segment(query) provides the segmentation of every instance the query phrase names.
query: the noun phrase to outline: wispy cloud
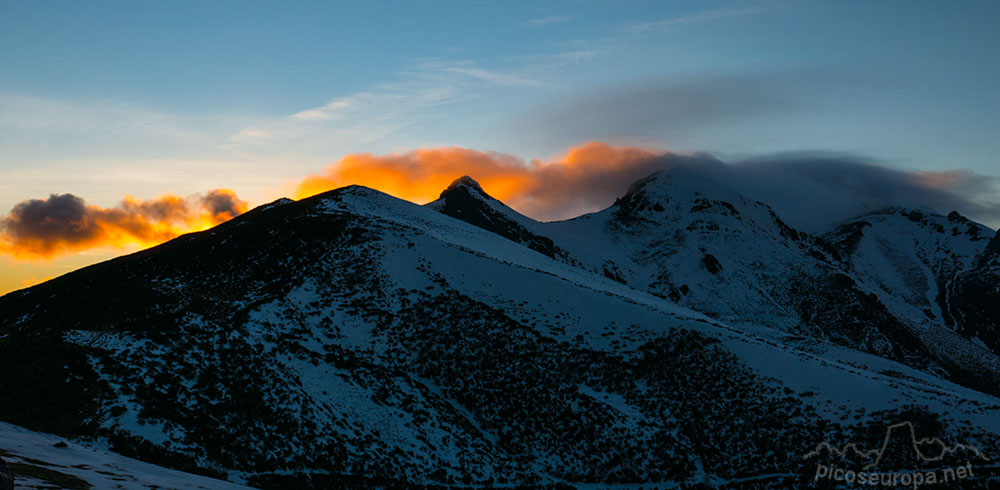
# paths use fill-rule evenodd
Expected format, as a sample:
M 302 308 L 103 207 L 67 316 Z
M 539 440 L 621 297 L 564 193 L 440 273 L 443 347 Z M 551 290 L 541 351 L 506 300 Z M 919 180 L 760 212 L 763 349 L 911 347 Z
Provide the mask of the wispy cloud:
M 30 181 L 38 185 L 58 181 L 68 189 L 82 185 L 79 180 L 92 178 L 94 168 L 100 168 L 105 179 L 112 168 L 132 168 L 144 173 L 143 179 L 152 181 L 151 176 L 157 175 L 159 179 L 177 173 L 177 166 L 166 166 L 156 162 L 196 159 L 215 160 L 216 147 L 250 121 L 249 117 L 230 114 L 187 114 L 169 111 L 115 98 L 91 99 L 74 99 L 16 93 L 0 93 L 0 192 L 0 205 L 7 206 L 20 194 L 28 191 L 23 187 Z M 244 140 L 264 135 L 250 129 L 237 137 Z M 6 189 L 6 182 L 19 182 L 19 188 Z M 30 167 L 40 175 L 21 175 Z M 191 182 L 191 187 L 196 189 L 206 184 L 200 183 Z M 202 178 L 213 170 L 202 167 Z
M 731 7 L 712 9 L 693 12 L 679 16 L 650 22 L 643 22 L 628 24 L 623 29 L 628 32 L 635 33 L 642 33 L 646 32 L 668 30 L 676 27 L 709 22 L 727 18 L 739 17 L 756 14 L 762 11 L 761 7 L 743 7 L 741 8 Z
M 229 136 L 228 143 L 219 147 L 239 154 L 252 149 L 253 154 L 323 153 L 385 139 L 408 125 L 415 124 L 421 112 L 431 107 L 451 103 L 465 96 L 456 86 L 444 80 L 436 80 L 425 77 L 416 77 L 406 81 L 376 85 L 366 90 L 333 99 L 321 105 L 301 110 L 284 117 L 260 121 Z
M 253 148 L 254 153 L 271 151 L 277 153 L 293 147 L 296 151 L 333 153 L 387 139 L 405 129 L 418 127 L 429 118 L 441 117 L 442 107 L 483 97 L 495 89 L 531 89 L 545 86 L 547 82 L 535 75 L 546 73 L 538 68 L 583 61 L 593 56 L 592 52 L 557 53 L 546 59 L 518 59 L 503 66 L 489 67 L 470 60 L 418 59 L 407 69 L 397 73 L 398 80 L 374 85 L 361 91 L 332 98 L 323 104 L 302 109 L 287 116 L 254 123 L 231 134 L 220 148 L 237 153 Z
M 303 121 L 323 121 L 335 119 L 343 116 L 347 109 L 357 102 L 356 98 L 346 97 L 342 97 L 331 101 L 319 107 L 304 110 L 294 114 L 290 117 Z
M 539 86 L 543 84 L 539 81 L 518 75 L 514 72 L 509 71 L 489 70 L 479 67 L 475 63 L 468 61 L 460 61 L 456 62 L 442 62 L 425 64 L 425 68 L 432 70 L 437 70 L 444 73 L 450 73 L 463 75 L 490 83 L 499 85 L 520 86 Z
M 162 139 L 186 139 L 198 137 L 199 130 L 191 121 L 171 114 L 113 99 L 105 99 L 88 101 L 68 100 L 11 93 L 0 93 L 0 128 L 9 132 L 23 132 L 35 135 L 50 133 L 71 134 L 85 134 L 98 137 L 116 137 L 125 136 Z
M 524 24 L 530 27 L 537 27 L 560 23 L 568 21 L 571 17 L 564 15 L 558 15 L 554 16 L 551 16 L 533 19 Z
M 249 128 L 246 128 L 233 135 L 230 139 L 237 142 L 244 141 L 251 141 L 267 139 L 273 136 L 267 131 Z

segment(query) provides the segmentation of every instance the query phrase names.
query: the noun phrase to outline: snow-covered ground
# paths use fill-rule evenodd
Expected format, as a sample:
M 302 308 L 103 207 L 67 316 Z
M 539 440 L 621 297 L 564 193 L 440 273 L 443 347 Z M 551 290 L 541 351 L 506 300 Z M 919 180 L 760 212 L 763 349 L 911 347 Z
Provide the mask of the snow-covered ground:
M 95 490 L 112 489 L 175 489 L 234 490 L 251 488 L 211 478 L 168 469 L 125 457 L 109 451 L 98 444 L 67 439 L 54 435 L 30 431 L 8 423 L 0 422 L 0 454 L 11 467 L 15 475 L 15 486 L 18 490 L 35 489 L 91 489 Z

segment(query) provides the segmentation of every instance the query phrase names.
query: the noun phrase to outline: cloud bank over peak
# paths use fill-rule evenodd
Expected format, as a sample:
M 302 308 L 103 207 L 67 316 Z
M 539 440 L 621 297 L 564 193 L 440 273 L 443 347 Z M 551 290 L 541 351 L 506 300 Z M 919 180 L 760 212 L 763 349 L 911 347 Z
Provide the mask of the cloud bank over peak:
M 527 160 L 511 155 L 456 147 L 426 148 L 390 155 L 357 154 L 345 156 L 320 174 L 309 176 L 298 185 L 297 198 L 351 184 L 365 185 L 417 203 L 430 202 L 453 180 L 466 174 L 478 180 L 486 191 L 521 212 L 539 220 L 565 219 L 606 208 L 634 182 L 655 172 L 687 171 L 702 175 L 706 179 L 773 206 L 790 224 L 808 232 L 824 232 L 842 220 L 894 206 L 921 208 L 947 213 L 954 210 L 994 227 L 1000 222 L 1000 195 L 997 178 L 965 170 L 952 170 L 940 172 L 912 171 L 889 167 L 859 156 L 828 153 L 789 153 L 726 163 L 707 153 L 685 153 L 591 142 L 573 148 L 553 161 Z
M 884 166 L 856 156 L 821 153 L 797 153 L 754 159 L 729 166 L 740 192 L 771 205 L 786 219 L 800 228 L 810 232 L 824 231 L 838 221 L 893 206 L 928 209 L 944 214 L 954 210 L 995 228 L 1000 221 L 1000 195 L 997 178 L 976 173 L 970 170 L 926 171 L 911 171 Z
M 417 203 L 431 202 L 456 178 L 467 174 L 477 180 L 487 192 L 516 209 L 537 219 L 548 220 L 567 218 L 606 207 L 633 182 L 661 169 L 668 160 L 672 163 L 683 156 L 644 148 L 613 146 L 604 143 L 590 142 L 570 150 L 555 161 L 527 160 L 511 155 L 456 147 L 426 148 L 399 154 L 375 155 L 365 153 L 349 155 L 327 167 L 323 173 L 309 176 L 298 185 L 297 198 L 352 184 L 365 185 Z

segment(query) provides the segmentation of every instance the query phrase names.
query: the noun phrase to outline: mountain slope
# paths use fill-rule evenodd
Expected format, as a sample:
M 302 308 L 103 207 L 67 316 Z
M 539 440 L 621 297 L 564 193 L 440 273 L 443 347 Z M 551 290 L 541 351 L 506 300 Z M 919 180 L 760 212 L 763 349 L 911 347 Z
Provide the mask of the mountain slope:
M 959 333 L 981 343 L 1000 356 L 1000 231 L 988 243 L 986 248 L 982 249 L 967 268 L 958 275 L 952 284 L 948 310 L 953 318 Z

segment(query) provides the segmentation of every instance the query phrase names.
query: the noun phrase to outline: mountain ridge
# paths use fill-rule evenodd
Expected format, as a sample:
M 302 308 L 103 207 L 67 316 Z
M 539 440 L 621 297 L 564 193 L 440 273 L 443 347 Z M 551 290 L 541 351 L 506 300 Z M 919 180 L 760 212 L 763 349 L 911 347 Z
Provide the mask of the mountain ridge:
M 939 373 L 987 390 L 1000 379 L 1000 364 L 994 359 L 986 363 L 956 363 L 938 348 L 941 338 L 924 339 L 915 332 L 920 327 L 890 311 L 885 299 L 874 295 L 877 289 L 862 282 L 854 268 L 842 266 L 843 242 L 810 235 L 788 226 L 772 208 L 698 174 L 681 170 L 678 175 L 660 172 L 638 181 L 608 209 L 576 219 L 549 223 L 525 223 L 535 234 L 550 237 L 586 268 L 636 288 L 731 322 L 755 322 L 766 318 L 792 333 L 825 338 Z M 578 245 L 600 242 L 595 252 Z M 947 345 L 962 342 L 951 338 Z

